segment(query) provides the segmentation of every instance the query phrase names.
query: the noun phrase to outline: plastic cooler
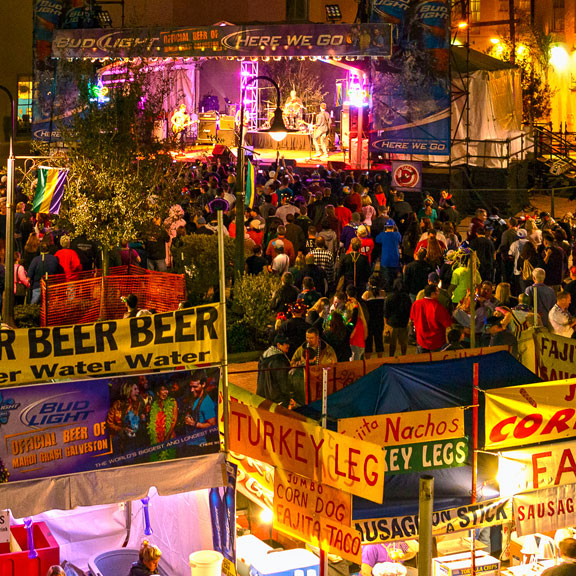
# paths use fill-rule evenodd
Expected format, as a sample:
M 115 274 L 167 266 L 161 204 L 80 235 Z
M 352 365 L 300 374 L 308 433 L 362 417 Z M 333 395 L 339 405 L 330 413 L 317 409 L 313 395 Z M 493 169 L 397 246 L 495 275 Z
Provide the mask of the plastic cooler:
M 51 566 L 60 563 L 59 545 L 44 522 L 37 522 L 32 525 L 34 544 L 34 548 L 38 554 L 38 558 L 30 559 L 27 540 L 27 532 L 25 526 L 21 525 L 11 526 L 11 533 L 21 550 L 0 555 L 0 576 L 45 576 Z
M 102 553 L 94 556 L 90 559 L 88 564 L 90 570 L 94 576 L 127 576 L 133 563 L 138 561 L 139 550 L 130 548 L 121 548 Z M 162 567 L 162 558 L 157 569 L 160 576 L 169 576 Z M 0 576 L 4 575 L 0 571 Z
M 298 570 L 303 572 L 305 576 L 318 576 L 319 572 L 319 558 L 307 549 L 294 549 L 292 550 L 284 550 L 271 552 L 265 556 L 262 556 L 254 559 L 250 571 L 251 576 L 294 576 L 294 572 Z

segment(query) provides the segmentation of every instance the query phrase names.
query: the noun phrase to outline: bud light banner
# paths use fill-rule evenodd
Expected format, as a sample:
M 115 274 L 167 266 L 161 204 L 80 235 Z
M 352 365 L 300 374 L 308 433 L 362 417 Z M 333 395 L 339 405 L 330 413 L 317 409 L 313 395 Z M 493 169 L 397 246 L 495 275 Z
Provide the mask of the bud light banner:
M 26 480 L 127 465 L 152 462 L 218 452 L 217 403 L 219 368 L 211 369 L 80 381 L 2 389 L 0 399 L 0 428 L 3 438 L 0 450 L 0 483 Z
M 372 22 L 395 25 L 392 57 L 388 60 L 381 59 L 372 61 L 372 109 L 373 115 L 370 136 L 371 151 L 377 153 L 433 155 L 450 155 L 450 81 L 449 74 L 450 24 L 449 20 L 450 8 L 448 0 L 373 0 Z
M 392 161 L 392 187 L 404 191 L 421 191 L 422 187 L 422 180 L 421 173 L 422 169 L 421 162 Z

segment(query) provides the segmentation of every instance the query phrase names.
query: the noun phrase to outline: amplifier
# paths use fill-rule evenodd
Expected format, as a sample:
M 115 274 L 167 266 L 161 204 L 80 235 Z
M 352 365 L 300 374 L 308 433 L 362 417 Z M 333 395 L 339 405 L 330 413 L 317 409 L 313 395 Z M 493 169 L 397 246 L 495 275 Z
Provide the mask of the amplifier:
M 235 133 L 233 129 L 227 130 L 219 129 L 217 137 L 218 142 L 227 146 L 231 147 L 236 145 L 236 138 Z
M 220 118 L 220 130 L 234 130 L 235 125 L 234 127 L 235 120 L 234 116 L 221 115 Z
M 209 143 L 213 142 L 216 138 L 216 118 L 214 117 L 212 118 L 199 118 L 198 129 L 197 142 L 202 143 Z

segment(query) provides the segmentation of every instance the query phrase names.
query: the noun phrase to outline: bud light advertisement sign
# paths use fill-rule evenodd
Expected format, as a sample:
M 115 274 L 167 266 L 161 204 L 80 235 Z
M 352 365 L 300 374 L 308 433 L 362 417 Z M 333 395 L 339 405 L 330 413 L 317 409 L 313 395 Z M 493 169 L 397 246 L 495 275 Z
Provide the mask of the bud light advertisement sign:
M 0 393 L 0 430 L 3 439 L 0 449 L 0 483 L 62 475 L 111 467 L 174 459 L 219 451 L 219 437 L 217 425 L 219 368 L 207 370 L 183 371 L 126 377 L 110 378 L 2 389 Z
M 370 134 L 370 147 L 372 152 L 403 155 L 449 155 L 451 130 L 449 61 L 450 55 L 450 5 L 448 0 L 373 0 L 371 21 L 394 26 L 392 58 L 372 60 L 372 124 Z

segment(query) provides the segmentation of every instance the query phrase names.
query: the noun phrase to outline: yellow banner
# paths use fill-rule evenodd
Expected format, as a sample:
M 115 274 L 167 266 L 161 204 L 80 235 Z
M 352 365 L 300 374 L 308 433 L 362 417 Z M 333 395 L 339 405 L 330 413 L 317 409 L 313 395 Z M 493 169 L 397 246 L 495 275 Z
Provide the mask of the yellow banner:
M 485 448 L 492 449 L 520 446 L 566 438 L 576 437 L 576 379 L 516 386 L 486 391 L 486 407 Z
M 62 379 L 79 379 L 116 373 L 140 372 L 201 364 L 216 364 L 222 360 L 222 317 L 219 304 L 215 304 L 147 316 L 70 326 L 6 330 L 0 330 L 0 385 L 10 386 Z
M 353 439 L 290 417 L 243 405 L 233 401 L 230 404 L 230 450 L 251 457 L 281 469 L 287 470 L 378 503 L 382 502 L 383 496 L 385 461 L 383 449 L 374 444 Z
M 574 378 L 576 378 L 576 340 L 571 339 L 549 333 L 540 332 L 535 335 L 536 347 L 535 353 L 536 359 L 536 373 L 542 380 L 547 381 Z M 527 366 L 533 370 L 532 366 Z
M 501 495 L 508 496 L 535 489 L 539 489 L 576 483 L 576 440 L 567 441 L 499 452 L 498 481 Z
M 464 412 L 461 407 L 452 408 L 417 411 L 350 418 L 338 420 L 338 432 L 345 435 L 375 443 L 381 446 L 394 446 L 459 438 L 464 436 Z
M 314 520 L 321 517 L 339 524 L 351 526 L 352 500 L 351 495 L 324 484 L 317 483 L 299 475 L 277 469 L 274 480 L 274 497 L 273 508 L 275 517 L 282 516 L 286 508 L 290 508 L 293 512 L 297 512 Z
M 278 516 L 274 516 L 273 527 L 291 536 L 302 540 L 327 552 L 341 557 L 361 565 L 361 537 L 359 532 L 353 528 L 345 526 L 334 520 L 322 517 L 314 519 L 288 506 L 282 508 L 282 513 Z

